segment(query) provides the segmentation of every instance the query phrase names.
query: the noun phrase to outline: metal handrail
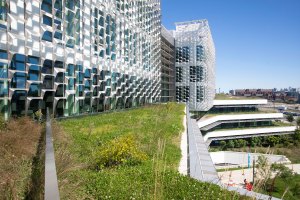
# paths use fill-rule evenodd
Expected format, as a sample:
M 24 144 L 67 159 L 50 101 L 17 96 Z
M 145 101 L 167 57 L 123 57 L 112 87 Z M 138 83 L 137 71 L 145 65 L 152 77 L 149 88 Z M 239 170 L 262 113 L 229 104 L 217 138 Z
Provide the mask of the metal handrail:
M 60 199 L 58 185 L 56 168 L 53 141 L 52 133 L 51 120 L 49 113 L 49 108 L 47 108 L 46 121 L 46 138 L 45 159 L 45 194 L 44 199 L 47 200 L 58 200 Z

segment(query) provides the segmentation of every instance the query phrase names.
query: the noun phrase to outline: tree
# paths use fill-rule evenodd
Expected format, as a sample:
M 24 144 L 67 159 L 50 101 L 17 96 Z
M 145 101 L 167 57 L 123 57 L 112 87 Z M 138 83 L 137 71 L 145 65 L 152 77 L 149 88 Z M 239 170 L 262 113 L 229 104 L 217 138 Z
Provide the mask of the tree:
M 243 139 L 237 139 L 239 140 L 234 140 L 235 148 L 241 148 L 246 146 L 247 144 L 247 142 Z
M 286 119 L 287 119 L 288 122 L 292 123 L 294 121 L 294 117 L 291 115 L 287 115 Z
M 275 171 L 279 177 L 284 179 L 288 179 L 292 177 L 293 175 L 293 171 L 284 165 L 282 164 L 280 164 L 275 163 L 271 165 L 271 169 L 274 173 Z
M 269 136 L 267 139 L 268 145 L 272 146 L 272 147 L 279 143 L 280 142 L 280 138 L 276 136 Z
M 299 117 L 296 119 L 297 129 L 300 129 L 300 117 Z
M 300 141 L 300 130 L 299 129 L 295 131 L 293 139 L 294 139 L 294 144 L 297 145 Z
M 222 150 L 226 150 L 226 142 L 224 141 L 220 141 L 220 145 Z
M 227 147 L 230 148 L 234 148 L 235 146 L 234 142 L 232 140 L 228 140 L 227 143 Z
M 260 137 L 253 137 L 250 139 L 250 143 L 251 147 L 261 146 L 262 142 Z

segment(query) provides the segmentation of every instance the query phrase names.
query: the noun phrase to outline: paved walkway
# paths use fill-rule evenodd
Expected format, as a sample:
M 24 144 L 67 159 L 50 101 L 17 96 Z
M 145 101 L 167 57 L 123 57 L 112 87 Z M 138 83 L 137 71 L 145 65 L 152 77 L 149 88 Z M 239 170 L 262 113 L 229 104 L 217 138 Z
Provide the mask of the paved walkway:
M 227 185 L 228 184 L 232 184 L 237 187 L 243 187 L 244 179 L 247 179 L 247 181 L 252 181 L 253 179 L 252 168 L 248 169 L 249 168 L 242 170 L 237 170 L 222 172 L 218 172 L 218 174 L 222 183 Z M 285 165 L 294 171 L 294 172 L 300 174 L 300 164 L 287 164 L 289 165 Z

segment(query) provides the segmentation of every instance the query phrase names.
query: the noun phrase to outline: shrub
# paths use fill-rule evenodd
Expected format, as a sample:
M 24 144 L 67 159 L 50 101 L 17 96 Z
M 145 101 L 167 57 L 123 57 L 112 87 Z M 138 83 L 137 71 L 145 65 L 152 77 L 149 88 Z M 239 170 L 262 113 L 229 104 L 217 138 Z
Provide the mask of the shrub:
M 287 119 L 288 122 L 293 122 L 294 120 L 294 119 L 293 115 L 287 115 L 286 119 Z
M 277 172 L 277 174 L 280 178 L 287 179 L 292 177 L 293 175 L 293 171 L 284 165 L 282 164 L 277 164 L 275 163 L 271 165 L 271 170 L 275 172 Z
M 230 148 L 234 148 L 235 146 L 234 142 L 232 141 L 234 140 L 228 140 L 227 143 L 227 147 Z
M 112 140 L 106 144 L 102 145 L 99 149 L 95 154 L 96 158 L 96 167 L 97 169 L 101 169 L 105 167 L 112 167 L 122 165 L 136 165 L 147 159 L 147 155 L 137 148 L 139 147 L 138 146 L 135 141 L 133 136 L 131 135 L 126 135 L 128 136 L 123 136 L 116 138 Z

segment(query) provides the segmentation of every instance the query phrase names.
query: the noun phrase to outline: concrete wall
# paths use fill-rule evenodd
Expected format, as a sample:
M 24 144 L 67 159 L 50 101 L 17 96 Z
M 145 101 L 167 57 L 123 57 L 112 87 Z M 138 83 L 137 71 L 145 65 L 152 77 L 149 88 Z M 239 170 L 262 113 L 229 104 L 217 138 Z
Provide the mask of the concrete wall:
M 229 166 L 233 167 L 239 167 L 237 166 L 243 167 L 247 167 L 248 165 L 248 153 L 246 152 L 240 152 L 224 151 L 221 151 L 217 152 L 211 152 L 210 155 L 214 164 L 226 163 L 230 163 L 231 165 Z M 289 159 L 282 155 L 274 155 L 255 153 L 250 153 L 250 163 L 252 167 L 253 159 L 257 160 L 260 155 L 266 156 L 270 163 L 290 163 Z M 227 166 L 215 166 L 218 168 L 224 168 L 229 167 Z

